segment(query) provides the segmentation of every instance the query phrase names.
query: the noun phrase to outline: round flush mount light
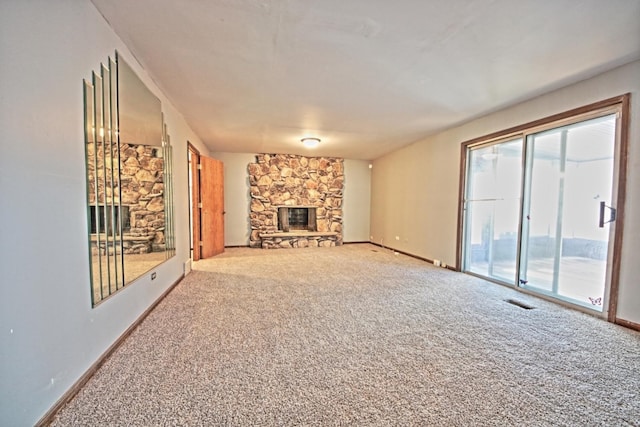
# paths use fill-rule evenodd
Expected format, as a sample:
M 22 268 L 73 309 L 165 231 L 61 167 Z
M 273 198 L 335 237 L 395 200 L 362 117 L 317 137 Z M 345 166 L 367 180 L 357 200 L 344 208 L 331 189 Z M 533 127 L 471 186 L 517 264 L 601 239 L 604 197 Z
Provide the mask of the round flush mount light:
M 313 148 L 318 146 L 320 142 L 319 138 L 312 137 L 309 137 L 301 139 L 302 144 L 306 147 L 309 148 Z

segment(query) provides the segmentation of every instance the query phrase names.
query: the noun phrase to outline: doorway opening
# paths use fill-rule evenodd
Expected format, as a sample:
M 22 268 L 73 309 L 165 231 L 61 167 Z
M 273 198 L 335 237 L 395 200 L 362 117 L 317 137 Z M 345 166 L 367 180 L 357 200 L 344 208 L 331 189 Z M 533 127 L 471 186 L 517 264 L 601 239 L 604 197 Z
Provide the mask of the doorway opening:
M 189 235 L 190 249 L 190 258 L 195 261 L 200 260 L 200 248 L 199 244 L 201 235 L 199 210 L 200 198 L 200 175 L 198 172 L 198 166 L 200 162 L 200 153 L 189 141 L 187 144 L 188 151 L 187 155 L 188 161 L 188 182 L 189 224 L 190 231 Z

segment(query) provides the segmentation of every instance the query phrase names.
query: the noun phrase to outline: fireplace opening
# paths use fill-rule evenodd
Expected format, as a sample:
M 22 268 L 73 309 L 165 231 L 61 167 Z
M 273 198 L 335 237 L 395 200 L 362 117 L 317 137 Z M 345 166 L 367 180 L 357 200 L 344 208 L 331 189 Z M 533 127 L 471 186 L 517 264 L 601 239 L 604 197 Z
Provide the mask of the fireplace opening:
M 316 207 L 278 207 L 278 229 L 285 232 L 294 231 L 316 231 Z
M 308 208 L 290 208 L 288 211 L 289 228 L 295 230 L 303 230 L 308 229 Z
M 123 232 L 128 232 L 130 229 L 130 223 L 129 206 L 109 206 L 99 205 L 101 206 L 90 205 L 90 222 L 91 234 L 97 234 L 99 229 L 99 233 L 104 233 L 120 235 L 119 224 L 122 219 L 122 226 Z

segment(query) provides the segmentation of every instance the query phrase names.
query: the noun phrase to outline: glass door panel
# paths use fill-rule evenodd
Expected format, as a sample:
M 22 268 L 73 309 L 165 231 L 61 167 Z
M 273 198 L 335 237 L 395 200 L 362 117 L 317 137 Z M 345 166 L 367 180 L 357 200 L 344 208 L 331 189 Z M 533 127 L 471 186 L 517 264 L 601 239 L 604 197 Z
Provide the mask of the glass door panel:
M 600 311 L 604 305 L 610 225 L 599 227 L 601 203 L 609 206 L 613 205 L 612 197 L 616 127 L 616 115 L 598 118 L 533 134 L 527 137 L 527 152 L 521 259 L 519 285 L 527 288 Z
M 465 195 L 465 217 L 463 270 L 512 284 L 516 281 L 517 250 L 522 170 L 522 138 L 514 140 L 471 148 L 468 152 L 467 185 Z

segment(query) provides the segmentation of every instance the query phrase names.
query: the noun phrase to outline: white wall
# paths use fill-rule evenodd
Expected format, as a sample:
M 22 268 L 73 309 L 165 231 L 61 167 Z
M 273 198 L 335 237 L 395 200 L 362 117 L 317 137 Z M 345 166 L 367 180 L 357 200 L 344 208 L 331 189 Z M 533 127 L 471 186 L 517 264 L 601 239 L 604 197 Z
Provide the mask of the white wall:
M 344 171 L 345 175 L 344 186 L 343 211 L 343 240 L 345 243 L 354 242 L 369 242 L 370 222 L 371 184 L 371 172 L 369 161 L 344 159 Z
M 123 44 L 88 0 L 0 1 L 0 208 L 0 426 L 32 426 L 131 324 L 154 301 L 182 274 L 183 263 L 188 257 L 187 174 L 186 139 L 203 146 L 179 114 L 159 91 Z M 157 279 L 151 283 L 147 275 L 93 309 L 91 305 L 88 260 L 83 131 L 82 79 L 90 77 L 116 48 L 160 99 L 174 147 L 175 205 L 177 256 L 157 268 Z
M 372 211 L 371 230 L 374 242 L 430 259 L 440 259 L 449 264 L 454 265 L 456 255 L 458 192 L 460 168 L 460 144 L 465 141 L 628 92 L 632 94 L 626 212 L 617 317 L 640 324 L 640 287 L 637 279 L 640 273 L 640 210 L 640 60 L 611 71 L 462 125 L 425 139 L 374 161 L 372 180 Z
M 250 224 L 249 220 L 250 210 L 250 187 L 247 168 L 248 164 L 256 162 L 256 154 L 215 152 L 211 156 L 224 162 L 225 196 L 225 246 L 249 246 Z M 344 159 L 345 183 L 343 205 L 343 241 L 348 242 L 354 242 L 369 241 L 370 198 L 370 171 L 368 161 Z

